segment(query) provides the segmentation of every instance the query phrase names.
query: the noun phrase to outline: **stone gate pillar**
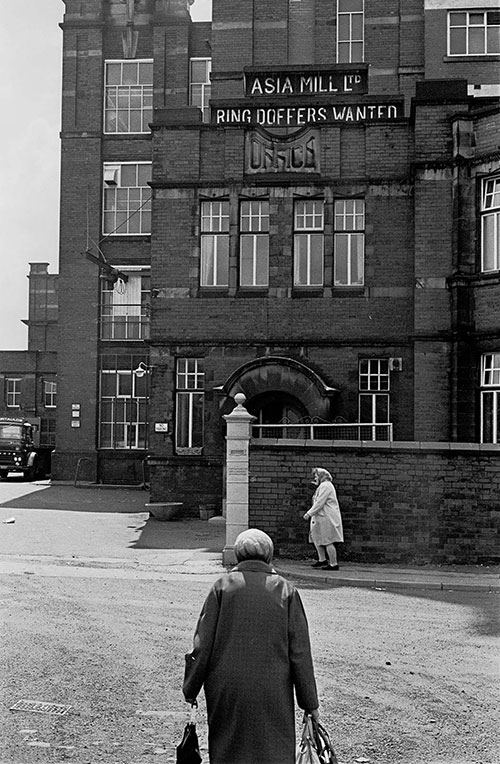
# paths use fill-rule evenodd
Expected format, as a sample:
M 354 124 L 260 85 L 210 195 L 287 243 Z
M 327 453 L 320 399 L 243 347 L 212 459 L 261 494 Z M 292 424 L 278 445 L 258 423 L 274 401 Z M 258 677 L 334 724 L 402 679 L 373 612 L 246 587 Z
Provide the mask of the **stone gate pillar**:
M 256 418 L 249 414 L 243 405 L 246 399 L 245 394 L 239 393 L 234 396 L 236 406 L 231 413 L 223 417 L 227 422 L 226 443 L 226 540 L 223 552 L 223 565 L 232 565 L 236 563 L 236 557 L 234 551 L 234 543 L 238 534 L 248 528 L 249 443 L 251 436 L 251 424 Z

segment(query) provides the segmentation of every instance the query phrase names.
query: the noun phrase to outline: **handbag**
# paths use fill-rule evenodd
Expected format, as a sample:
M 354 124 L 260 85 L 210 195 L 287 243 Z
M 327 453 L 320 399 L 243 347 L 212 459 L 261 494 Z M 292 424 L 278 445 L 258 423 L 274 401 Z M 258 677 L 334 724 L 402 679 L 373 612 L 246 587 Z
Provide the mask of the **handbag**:
M 301 739 L 297 747 L 296 758 L 296 764 L 339 764 L 334 749 L 327 731 L 321 723 L 313 719 L 310 715 L 304 714 Z
M 202 758 L 200 753 L 198 737 L 196 730 L 196 719 L 197 701 L 194 701 L 191 707 L 190 721 L 186 724 L 181 742 L 176 746 L 176 764 L 201 764 Z
M 312 721 L 317 752 L 318 752 L 319 760 L 321 764 L 338 764 L 338 760 L 336 755 L 328 733 L 324 726 L 319 722 L 313 719 Z
M 297 746 L 295 764 L 322 764 L 317 751 L 312 717 L 310 715 L 304 714 L 301 738 Z

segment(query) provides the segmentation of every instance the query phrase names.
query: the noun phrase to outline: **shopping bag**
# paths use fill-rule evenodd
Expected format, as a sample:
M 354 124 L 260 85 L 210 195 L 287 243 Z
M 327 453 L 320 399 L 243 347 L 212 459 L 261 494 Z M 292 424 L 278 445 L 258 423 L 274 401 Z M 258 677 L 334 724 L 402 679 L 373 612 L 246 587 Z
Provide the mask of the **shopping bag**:
M 317 752 L 316 743 L 313 725 L 313 721 L 310 715 L 305 714 L 303 720 L 302 731 L 301 738 L 297 746 L 296 753 L 296 764 L 321 764 L 321 761 Z
M 311 719 L 312 722 L 313 732 L 316 748 L 320 764 L 338 764 L 338 761 L 328 733 L 324 726 L 319 722 Z
M 197 702 L 192 703 L 190 720 L 185 727 L 182 740 L 176 748 L 176 764 L 201 764 L 202 760 L 199 748 L 199 743 L 196 728 L 196 716 Z

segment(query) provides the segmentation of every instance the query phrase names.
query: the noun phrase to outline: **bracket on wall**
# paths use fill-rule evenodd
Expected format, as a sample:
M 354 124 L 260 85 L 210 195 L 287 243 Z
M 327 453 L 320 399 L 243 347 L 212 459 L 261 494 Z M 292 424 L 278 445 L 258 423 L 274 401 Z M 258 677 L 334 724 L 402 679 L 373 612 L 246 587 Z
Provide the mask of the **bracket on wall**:
M 122 272 L 110 265 L 100 251 L 98 255 L 93 254 L 88 248 L 85 252 L 85 257 L 90 261 L 99 266 L 104 277 L 109 281 L 116 283 L 119 279 L 125 283 L 128 283 L 128 275 Z

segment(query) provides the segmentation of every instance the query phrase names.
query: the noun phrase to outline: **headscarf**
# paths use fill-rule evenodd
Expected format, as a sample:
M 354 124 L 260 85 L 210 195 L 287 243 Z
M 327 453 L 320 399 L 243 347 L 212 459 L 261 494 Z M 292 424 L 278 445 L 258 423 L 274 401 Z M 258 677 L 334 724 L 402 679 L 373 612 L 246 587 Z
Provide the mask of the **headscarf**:
M 271 538 L 264 532 L 258 529 L 249 529 L 239 534 L 235 541 L 234 550 L 238 563 L 247 560 L 261 560 L 269 564 L 272 560 L 274 548 Z
M 318 479 L 318 484 L 327 481 L 333 482 L 333 480 L 332 476 L 330 472 L 323 468 L 320 468 L 316 467 L 318 468 L 313 468 L 313 473 L 314 471 L 317 475 Z

